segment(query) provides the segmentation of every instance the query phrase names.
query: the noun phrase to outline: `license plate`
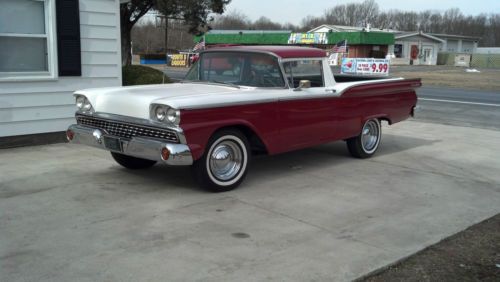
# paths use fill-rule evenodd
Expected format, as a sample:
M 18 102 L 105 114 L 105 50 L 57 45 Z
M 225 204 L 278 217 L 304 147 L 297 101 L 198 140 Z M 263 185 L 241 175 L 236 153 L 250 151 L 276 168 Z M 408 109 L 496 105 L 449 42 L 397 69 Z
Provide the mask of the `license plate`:
M 121 152 L 122 150 L 121 142 L 120 142 L 119 138 L 116 138 L 107 136 L 103 136 L 104 142 L 105 147 L 110 150 Z

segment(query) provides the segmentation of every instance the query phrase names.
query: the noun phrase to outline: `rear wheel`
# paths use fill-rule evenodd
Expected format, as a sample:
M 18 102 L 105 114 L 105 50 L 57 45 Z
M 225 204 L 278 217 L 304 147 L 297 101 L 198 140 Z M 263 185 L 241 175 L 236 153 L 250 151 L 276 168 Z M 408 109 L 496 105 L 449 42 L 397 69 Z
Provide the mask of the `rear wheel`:
M 156 164 L 156 161 L 155 161 L 139 158 L 134 157 L 122 154 L 113 152 L 111 152 L 111 154 L 113 158 L 117 163 L 126 168 L 131 169 L 141 169 L 148 168 Z
M 359 158 L 368 158 L 374 155 L 377 150 L 378 149 L 381 137 L 381 122 L 377 119 L 371 119 L 366 121 L 359 135 L 353 138 L 347 139 L 347 146 L 349 151 L 352 156 Z
M 210 138 L 204 154 L 201 158 L 195 161 L 193 165 L 193 169 L 196 179 L 200 185 L 204 188 L 214 192 L 222 192 L 231 190 L 237 187 L 244 179 L 246 175 L 251 156 L 248 141 L 244 134 L 237 130 L 227 129 L 216 133 Z

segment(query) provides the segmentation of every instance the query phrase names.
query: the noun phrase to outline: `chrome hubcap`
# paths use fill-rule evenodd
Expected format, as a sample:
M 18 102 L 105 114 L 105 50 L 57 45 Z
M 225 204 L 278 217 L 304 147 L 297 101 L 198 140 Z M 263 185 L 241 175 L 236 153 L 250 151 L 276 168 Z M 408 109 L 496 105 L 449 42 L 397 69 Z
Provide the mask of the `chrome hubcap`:
M 372 120 L 369 120 L 364 126 L 362 132 L 361 141 L 364 150 L 367 152 L 373 151 L 376 147 L 378 143 L 379 135 L 379 126 L 376 121 Z
M 243 155 L 241 150 L 239 146 L 232 141 L 222 141 L 221 143 L 217 144 L 210 155 L 209 163 L 209 167 L 211 172 L 213 176 L 220 180 L 225 181 L 229 180 L 235 177 L 239 172 L 242 166 L 243 159 Z

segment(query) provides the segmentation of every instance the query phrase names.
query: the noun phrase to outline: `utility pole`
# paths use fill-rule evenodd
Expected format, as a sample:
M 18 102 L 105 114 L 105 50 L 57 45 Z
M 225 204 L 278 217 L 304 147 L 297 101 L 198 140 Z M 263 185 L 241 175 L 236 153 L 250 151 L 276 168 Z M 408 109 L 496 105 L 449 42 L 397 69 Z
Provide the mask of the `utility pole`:
M 168 54 L 168 17 L 164 17 L 165 21 L 165 39 L 164 43 L 165 53 Z

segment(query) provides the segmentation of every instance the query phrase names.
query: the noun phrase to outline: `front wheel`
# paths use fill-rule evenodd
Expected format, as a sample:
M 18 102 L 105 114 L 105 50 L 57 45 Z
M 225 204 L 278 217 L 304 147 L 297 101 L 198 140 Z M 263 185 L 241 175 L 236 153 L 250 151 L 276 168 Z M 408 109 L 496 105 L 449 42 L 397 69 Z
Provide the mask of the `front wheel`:
M 368 158 L 374 155 L 379 146 L 380 141 L 381 137 L 381 122 L 377 119 L 371 119 L 366 121 L 359 135 L 353 138 L 347 139 L 347 146 L 349 151 L 351 155 L 357 158 Z
M 134 157 L 122 154 L 113 152 L 111 152 L 111 154 L 113 158 L 117 163 L 126 168 L 131 169 L 142 169 L 151 167 L 156 164 L 156 161 L 155 161 L 139 158 Z
M 231 190 L 235 188 L 242 182 L 246 175 L 251 156 L 247 138 L 238 130 L 227 129 L 219 131 L 212 136 L 209 141 L 204 154 L 201 158 L 195 161 L 193 165 L 193 169 L 196 179 L 200 185 L 204 188 L 214 192 L 223 192 Z

